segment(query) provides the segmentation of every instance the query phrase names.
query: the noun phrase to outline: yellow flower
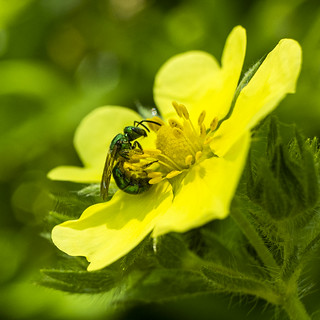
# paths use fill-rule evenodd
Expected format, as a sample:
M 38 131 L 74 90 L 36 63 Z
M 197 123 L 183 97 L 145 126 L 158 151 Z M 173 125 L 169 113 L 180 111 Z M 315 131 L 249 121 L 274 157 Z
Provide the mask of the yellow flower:
M 145 172 L 148 176 L 152 185 L 148 191 L 137 195 L 131 195 L 119 190 L 110 201 L 94 205 L 85 210 L 80 219 L 65 222 L 55 227 L 52 232 L 52 240 L 58 248 L 72 256 L 85 256 L 90 263 L 87 270 L 96 270 L 107 266 L 126 254 L 142 241 L 150 232 L 155 237 L 170 232 L 183 232 L 200 226 L 214 219 L 224 219 L 229 213 L 229 207 L 244 166 L 250 143 L 250 130 L 264 117 L 274 109 L 287 93 L 293 93 L 301 64 L 301 49 L 296 41 L 288 39 L 281 40 L 275 48 L 266 58 L 250 81 L 239 94 L 231 115 L 217 127 L 218 120 L 224 119 L 228 114 L 239 79 L 245 54 L 246 40 L 245 30 L 238 25 L 229 35 L 223 53 L 221 67 L 212 55 L 199 51 L 192 51 L 178 55 L 170 59 L 160 70 L 155 79 L 154 92 L 155 102 L 164 119 L 156 119 L 161 125 L 149 125 L 153 129 L 146 138 L 139 140 L 147 158 L 156 159 L 156 169 L 147 168 Z M 100 181 L 108 146 L 115 135 L 122 132 L 124 127 L 142 119 L 138 114 L 126 108 L 115 106 L 107 106 L 95 110 L 84 119 L 77 130 L 74 143 L 80 157 L 84 164 L 84 168 L 68 167 L 59 167 L 48 173 L 51 179 L 93 183 Z M 135 165 L 139 166 L 139 161 Z

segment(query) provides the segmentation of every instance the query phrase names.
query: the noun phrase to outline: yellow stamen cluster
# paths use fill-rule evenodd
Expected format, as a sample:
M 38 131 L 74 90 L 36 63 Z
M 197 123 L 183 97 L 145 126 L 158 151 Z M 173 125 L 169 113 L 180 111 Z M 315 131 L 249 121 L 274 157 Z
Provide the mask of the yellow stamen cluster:
M 154 184 L 158 183 L 164 179 L 170 179 L 175 177 L 192 166 L 206 157 L 209 153 L 210 149 L 208 145 L 212 139 L 211 134 L 217 127 L 218 121 L 217 117 L 213 119 L 208 130 L 204 123 L 206 112 L 202 111 L 198 118 L 197 128 L 194 127 L 187 109 L 184 105 L 173 102 L 173 106 L 179 118 L 180 119 L 169 119 L 167 123 L 157 117 L 149 119 L 160 124 L 158 125 L 151 123 L 147 125 L 157 134 L 156 143 L 156 149 L 144 149 L 144 155 L 136 155 L 140 159 L 147 159 L 157 163 L 157 169 L 148 173 L 148 178 L 150 178 L 149 184 Z

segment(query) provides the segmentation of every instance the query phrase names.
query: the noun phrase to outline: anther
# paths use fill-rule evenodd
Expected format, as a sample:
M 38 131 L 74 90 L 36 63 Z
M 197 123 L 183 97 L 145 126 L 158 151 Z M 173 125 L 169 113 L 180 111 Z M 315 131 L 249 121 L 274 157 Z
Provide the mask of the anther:
M 172 104 L 175 109 L 177 114 L 178 114 L 179 117 L 182 117 L 182 112 L 179 104 L 175 101 L 173 101 Z
M 189 114 L 187 108 L 186 109 L 185 105 L 181 104 L 179 106 L 181 109 L 181 111 L 183 115 L 186 120 L 189 120 Z
M 213 131 L 217 128 L 218 123 L 218 119 L 219 118 L 215 117 L 210 124 L 210 130 Z
M 154 157 L 154 158 L 158 156 L 160 153 L 161 155 L 161 150 L 157 149 L 145 149 L 143 150 L 145 155 L 148 157 Z
M 204 109 L 199 116 L 198 121 L 198 125 L 201 126 L 204 120 L 206 115 L 206 111 Z
M 149 158 L 151 156 L 148 154 L 144 153 L 142 154 L 133 154 L 130 158 L 130 162 L 138 162 L 143 159 Z
M 173 136 L 174 134 L 175 138 L 180 139 L 183 134 L 183 131 L 181 129 L 177 128 L 173 128 L 172 133 L 173 131 Z
M 186 166 L 189 166 L 187 167 L 191 166 L 191 165 L 193 161 L 193 156 L 192 155 L 188 155 L 187 157 L 186 155 L 185 162 Z
M 134 164 L 138 164 L 140 162 L 138 161 L 136 162 L 125 162 L 124 167 L 126 170 L 130 171 L 134 171 L 138 169 L 139 169 L 139 164 L 138 166 Z
M 183 130 L 183 127 L 182 126 L 177 120 L 173 119 L 169 119 L 168 121 L 169 125 L 173 128 L 178 128 L 182 130 Z
M 162 181 L 163 180 L 162 176 L 157 177 L 153 178 L 147 182 L 152 185 L 155 184 L 156 184 Z
M 166 176 L 167 179 L 170 179 L 180 174 L 182 172 L 180 171 L 174 170 L 176 171 L 173 171 L 169 172 Z
M 213 140 L 215 138 L 212 136 L 210 137 L 209 137 L 204 141 L 204 145 L 210 144 Z
M 204 124 L 202 123 L 200 126 L 200 137 L 204 138 L 206 135 L 206 128 Z
M 195 156 L 196 161 L 197 161 L 201 158 L 202 154 L 202 151 L 197 151 L 197 152 Z
M 164 121 L 158 117 L 156 116 L 152 117 L 154 118 L 148 119 L 146 120 L 151 121 L 153 122 L 148 122 L 148 126 L 150 129 L 151 130 L 155 132 L 159 132 L 157 131 L 159 130 L 161 126 L 165 125 Z M 159 125 L 155 124 L 158 123 Z M 151 123 L 154 122 L 156 123 Z
M 153 178 L 162 177 L 162 173 L 160 172 L 151 172 L 149 173 L 148 174 L 148 178 L 152 178 L 151 179 Z

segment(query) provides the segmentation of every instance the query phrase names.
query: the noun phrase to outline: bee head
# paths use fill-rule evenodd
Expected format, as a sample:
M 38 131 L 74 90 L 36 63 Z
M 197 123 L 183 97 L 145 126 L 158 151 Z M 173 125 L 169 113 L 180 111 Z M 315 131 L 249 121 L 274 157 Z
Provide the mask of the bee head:
M 144 137 L 148 136 L 147 135 L 147 133 L 145 129 L 134 126 L 129 126 L 124 128 L 124 133 L 128 138 L 129 141 L 132 141 L 137 139 L 143 136 Z

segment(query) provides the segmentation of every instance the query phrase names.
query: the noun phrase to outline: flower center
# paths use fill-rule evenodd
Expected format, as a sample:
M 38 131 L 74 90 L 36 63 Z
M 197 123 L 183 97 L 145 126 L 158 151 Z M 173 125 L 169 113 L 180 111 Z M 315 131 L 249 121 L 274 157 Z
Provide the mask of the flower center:
M 195 127 L 191 121 L 187 109 L 184 105 L 173 102 L 173 106 L 175 109 L 179 119 L 169 119 L 167 124 L 157 116 L 149 120 L 160 124 L 148 123 L 148 126 L 157 134 L 156 143 L 156 149 L 145 149 L 143 154 L 136 157 L 149 161 L 153 165 L 146 169 L 147 173 L 150 179 L 149 184 L 155 184 L 164 179 L 170 179 L 189 169 L 194 164 L 213 155 L 209 145 L 212 139 L 211 133 L 217 128 L 218 119 L 214 118 L 210 125 L 210 127 L 207 131 L 204 121 L 206 114 L 203 110 L 198 118 L 197 126 Z

